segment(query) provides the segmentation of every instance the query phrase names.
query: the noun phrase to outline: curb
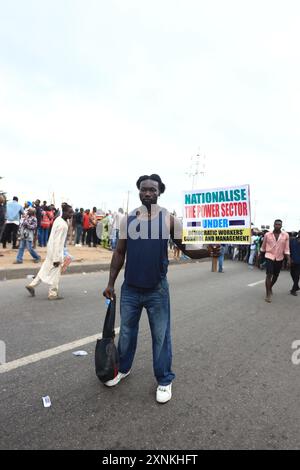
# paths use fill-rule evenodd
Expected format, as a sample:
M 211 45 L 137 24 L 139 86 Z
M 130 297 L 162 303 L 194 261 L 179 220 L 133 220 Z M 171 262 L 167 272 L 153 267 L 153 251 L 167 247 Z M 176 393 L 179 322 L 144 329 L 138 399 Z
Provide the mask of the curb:
M 8 269 L 0 270 L 0 281 L 1 281 L 26 278 L 29 275 L 36 275 L 38 272 L 41 266 L 37 267 L 31 267 L 33 268 L 28 267 L 12 269 Z M 66 274 L 73 274 L 87 272 L 96 272 L 110 269 L 109 268 L 110 264 L 104 263 L 106 264 L 81 264 L 70 266 L 68 268 Z
M 19 279 L 25 278 L 29 275 L 36 275 L 40 269 L 40 265 L 39 267 L 29 267 L 10 269 L 6 269 L 0 270 L 0 281 Z M 84 264 L 70 265 L 67 270 L 66 274 L 91 273 L 95 272 L 108 271 L 110 267 L 110 263 L 101 263 L 97 264 Z M 188 259 L 178 260 L 169 259 L 169 265 L 177 265 L 194 263 L 208 261 L 211 259 L 209 258 L 204 258 L 197 260 Z

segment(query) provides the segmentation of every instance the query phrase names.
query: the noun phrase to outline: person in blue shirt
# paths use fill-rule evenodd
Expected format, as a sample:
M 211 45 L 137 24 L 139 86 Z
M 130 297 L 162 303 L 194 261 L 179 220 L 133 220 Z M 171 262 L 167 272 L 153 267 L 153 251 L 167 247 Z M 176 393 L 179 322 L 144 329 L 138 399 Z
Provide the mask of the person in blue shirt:
M 4 233 L 6 221 L 6 201 L 4 195 L 0 194 L 0 242 L 1 244 Z M 1 252 L 0 255 L 0 256 L 4 256 Z
M 220 273 L 224 273 L 223 267 L 224 259 L 225 254 L 226 246 L 225 244 L 221 244 L 220 247 L 220 254 L 218 258 L 218 272 Z
M 300 268 L 300 231 L 299 231 L 296 237 L 290 239 L 290 258 L 291 260 L 290 273 L 293 280 L 293 286 L 290 292 L 293 296 L 297 296 L 297 291 L 299 291 L 300 290 L 299 286 Z
M 17 237 L 20 221 L 21 214 L 24 214 L 24 210 L 22 206 L 18 202 L 18 197 L 14 196 L 12 201 L 7 202 L 6 211 L 7 222 L 5 227 L 5 231 L 3 237 L 3 248 L 6 248 L 6 243 L 11 241 L 12 238 L 13 249 L 17 249 Z
M 146 309 L 149 321 L 152 339 L 152 349 L 154 374 L 157 381 L 156 399 L 157 403 L 165 403 L 172 398 L 172 382 L 175 377 L 172 367 L 172 352 L 170 322 L 170 307 L 169 288 L 167 279 L 168 261 L 168 243 L 170 237 L 183 253 L 194 259 L 198 259 L 212 255 L 219 256 L 219 246 L 202 249 L 188 250 L 181 240 L 182 228 L 181 222 L 166 210 L 157 204 L 158 199 L 165 190 L 165 186 L 158 174 L 142 175 L 136 182 L 142 206 L 136 209 L 123 219 L 121 226 L 120 237 L 112 258 L 108 285 L 102 294 L 107 298 L 112 300 L 115 296 L 114 284 L 126 258 L 125 277 L 121 290 L 120 309 L 121 321 L 118 348 L 120 364 L 119 372 L 115 378 L 104 384 L 108 386 L 115 386 L 130 373 L 136 350 L 139 324 L 142 310 Z

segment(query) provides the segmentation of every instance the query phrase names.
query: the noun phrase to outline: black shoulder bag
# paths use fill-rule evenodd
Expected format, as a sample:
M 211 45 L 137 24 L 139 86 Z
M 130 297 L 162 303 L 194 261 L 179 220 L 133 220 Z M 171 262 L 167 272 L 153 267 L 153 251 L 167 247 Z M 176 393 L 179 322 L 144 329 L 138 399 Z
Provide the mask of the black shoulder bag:
M 103 330 L 102 339 L 97 340 L 95 351 L 95 366 L 96 374 L 99 380 L 104 383 L 115 378 L 118 373 L 119 365 L 119 358 L 117 349 L 114 342 L 115 333 L 114 329 L 115 323 L 116 299 L 110 301 L 107 310 Z

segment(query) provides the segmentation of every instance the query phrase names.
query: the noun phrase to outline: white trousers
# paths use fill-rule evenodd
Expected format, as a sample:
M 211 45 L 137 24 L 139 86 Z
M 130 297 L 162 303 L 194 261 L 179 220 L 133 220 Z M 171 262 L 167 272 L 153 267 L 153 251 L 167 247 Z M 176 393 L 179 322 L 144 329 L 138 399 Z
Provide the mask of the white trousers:
M 48 293 L 48 298 L 54 298 L 58 296 L 58 288 L 60 276 L 57 276 L 56 280 L 55 281 L 52 285 L 50 285 Z M 38 274 L 29 285 L 29 286 L 34 288 L 38 286 L 42 281 L 39 277 Z
M 250 254 L 248 262 L 249 265 L 253 265 L 254 264 L 254 260 L 256 253 L 256 248 L 250 250 Z

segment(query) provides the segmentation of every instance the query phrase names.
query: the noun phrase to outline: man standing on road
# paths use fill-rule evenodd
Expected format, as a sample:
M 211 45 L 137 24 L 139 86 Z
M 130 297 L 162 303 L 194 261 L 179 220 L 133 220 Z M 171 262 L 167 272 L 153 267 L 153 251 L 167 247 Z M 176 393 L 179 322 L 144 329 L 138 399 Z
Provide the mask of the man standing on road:
M 299 291 L 299 287 L 300 267 L 300 232 L 299 230 L 297 237 L 291 239 L 290 242 L 290 253 L 291 263 L 290 270 L 291 276 L 293 280 L 293 286 L 290 292 L 292 295 L 297 296 L 297 291 Z
M 90 248 L 92 246 L 91 244 L 93 243 L 93 247 L 97 247 L 97 236 L 96 232 L 97 220 L 97 208 L 95 207 L 94 206 L 91 213 L 90 211 L 89 218 L 89 227 L 87 235 L 87 243 Z
M 254 234 L 253 228 L 251 231 L 251 238 L 250 253 L 248 261 L 248 264 L 250 268 L 253 268 L 253 266 L 255 262 L 257 246 L 257 236 L 258 235 Z
M 17 250 L 17 236 L 20 222 L 20 218 L 23 213 L 24 215 L 24 210 L 22 206 L 18 202 L 18 197 L 14 196 L 12 201 L 8 202 L 6 208 L 6 213 L 7 219 L 4 233 L 3 237 L 3 248 L 6 248 L 6 243 L 12 239 L 12 248 Z
M 274 230 L 265 234 L 260 252 L 261 256 L 265 254 L 266 264 L 266 279 L 265 283 L 266 289 L 266 296 L 265 301 L 269 303 L 271 302 L 272 288 L 276 282 L 280 273 L 284 257 L 286 257 L 288 265 L 290 264 L 289 236 L 287 232 L 281 232 L 282 222 L 280 219 L 276 219 L 274 223 Z
M 218 272 L 220 273 L 224 273 L 223 266 L 225 254 L 226 246 L 225 244 L 221 244 L 220 247 L 220 254 L 218 258 Z
M 48 299 L 51 300 L 63 299 L 58 294 L 58 289 L 61 272 L 61 267 L 64 257 L 64 246 L 68 230 L 68 225 L 67 220 L 72 218 L 73 214 L 73 208 L 67 204 L 63 204 L 62 207 L 62 216 L 56 218 L 53 224 L 47 247 L 47 256 L 40 270 L 34 279 L 26 288 L 32 296 L 35 296 L 35 289 L 42 281 L 50 286 L 48 294 Z
M 42 259 L 33 248 L 33 242 L 35 233 L 37 228 L 37 224 L 36 211 L 34 207 L 29 207 L 25 216 L 22 220 L 20 224 L 20 240 L 18 253 L 14 264 L 23 264 L 23 259 L 25 248 L 27 248 L 35 263 L 37 263 Z
M 120 227 L 122 220 L 124 216 L 124 212 L 122 208 L 119 208 L 117 213 L 114 214 L 113 219 L 111 230 L 112 230 L 111 247 L 112 250 L 115 250 L 116 248 L 119 237 L 120 231 Z
M 75 221 L 75 245 L 76 247 L 80 246 L 81 248 L 81 240 L 83 228 L 82 223 L 83 225 L 83 219 L 84 209 L 82 208 L 79 209 L 81 210 L 75 209 L 75 211 L 76 211 L 74 215 Z
M 157 204 L 158 197 L 165 191 L 165 186 L 157 174 L 141 176 L 136 183 L 142 205 L 122 220 L 119 242 L 113 255 L 110 268 L 109 282 L 103 293 L 105 297 L 111 299 L 115 297 L 114 284 L 126 258 L 125 278 L 121 291 L 120 307 L 121 311 L 121 322 L 118 348 L 120 361 L 119 372 L 113 380 L 108 381 L 105 385 L 110 386 L 116 385 L 130 373 L 136 349 L 139 324 L 142 308 L 146 309 L 151 330 L 154 373 L 158 384 L 156 394 L 156 401 L 164 404 L 172 398 L 172 382 L 175 376 L 171 368 L 172 356 L 170 325 L 170 306 L 169 289 L 167 280 L 168 258 L 168 242 L 170 236 L 179 248 L 190 257 L 196 259 L 219 254 L 219 246 L 214 249 L 187 250 L 181 240 L 182 228 L 181 223 L 165 209 Z
M 36 248 L 36 241 L 38 241 L 38 246 L 42 247 L 42 231 L 41 227 L 42 213 L 42 209 L 40 205 L 40 202 L 42 202 L 38 199 L 37 198 L 34 204 L 34 207 L 36 211 L 37 225 L 37 229 L 34 237 L 33 248 Z
M 2 237 L 4 233 L 6 221 L 6 201 L 4 196 L 0 194 L 0 244 L 2 241 Z M 2 252 L 1 254 L 0 252 L 0 256 L 3 256 Z

